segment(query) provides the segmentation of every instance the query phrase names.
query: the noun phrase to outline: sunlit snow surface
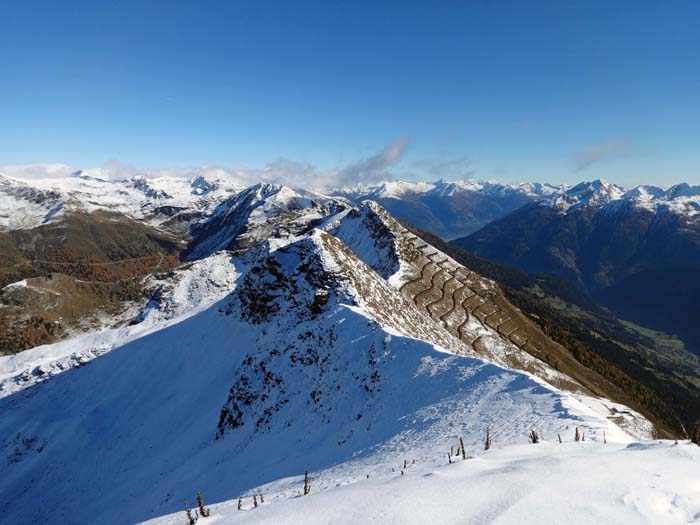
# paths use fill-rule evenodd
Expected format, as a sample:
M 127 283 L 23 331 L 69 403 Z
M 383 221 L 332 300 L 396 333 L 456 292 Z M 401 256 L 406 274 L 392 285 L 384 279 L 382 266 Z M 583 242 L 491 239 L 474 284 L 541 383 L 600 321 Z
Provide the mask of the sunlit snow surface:
M 236 500 L 209 505 L 210 517 L 203 522 L 222 525 L 241 523 L 279 524 L 346 524 L 365 523 L 398 524 L 479 524 L 520 525 L 524 523 L 593 525 L 606 524 L 683 524 L 700 522 L 700 448 L 693 444 L 664 441 L 646 443 L 616 444 L 587 441 L 574 444 L 572 435 L 566 434 L 564 444 L 558 444 L 556 439 L 536 445 L 524 444 L 501 448 L 496 444 L 488 453 L 480 449 L 473 458 L 439 466 L 411 461 L 403 476 L 400 472 L 404 463 L 395 460 L 381 469 L 366 468 L 369 477 L 350 484 L 341 484 L 328 490 L 318 490 L 316 477 L 311 477 L 311 495 L 301 496 L 302 477 L 285 480 L 259 488 L 266 502 L 254 509 L 251 494 L 246 494 L 239 512 Z M 183 522 L 184 512 L 148 521 L 148 525 L 174 525 Z M 396 471 L 387 473 L 387 466 L 393 467 Z

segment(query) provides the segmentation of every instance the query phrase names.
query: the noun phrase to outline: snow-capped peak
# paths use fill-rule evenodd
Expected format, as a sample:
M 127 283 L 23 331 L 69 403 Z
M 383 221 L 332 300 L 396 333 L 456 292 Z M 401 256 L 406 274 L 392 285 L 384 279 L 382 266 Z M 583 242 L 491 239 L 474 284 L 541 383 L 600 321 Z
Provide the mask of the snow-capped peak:
M 609 182 L 603 179 L 600 179 L 589 182 L 581 182 L 573 187 L 554 194 L 551 198 L 550 203 L 562 211 L 567 211 L 586 206 L 603 206 L 613 201 L 621 199 L 626 193 L 625 189 Z

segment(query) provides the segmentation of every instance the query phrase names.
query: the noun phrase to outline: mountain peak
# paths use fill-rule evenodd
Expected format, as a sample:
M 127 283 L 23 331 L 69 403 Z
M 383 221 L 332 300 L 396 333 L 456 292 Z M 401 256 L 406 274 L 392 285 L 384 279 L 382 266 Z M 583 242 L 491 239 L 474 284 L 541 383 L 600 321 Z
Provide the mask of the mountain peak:
M 624 188 L 611 183 L 604 179 L 596 179 L 598 180 L 582 182 L 573 187 L 554 194 L 550 200 L 550 204 L 563 211 L 567 211 L 586 206 L 601 206 L 622 198 L 626 192 Z

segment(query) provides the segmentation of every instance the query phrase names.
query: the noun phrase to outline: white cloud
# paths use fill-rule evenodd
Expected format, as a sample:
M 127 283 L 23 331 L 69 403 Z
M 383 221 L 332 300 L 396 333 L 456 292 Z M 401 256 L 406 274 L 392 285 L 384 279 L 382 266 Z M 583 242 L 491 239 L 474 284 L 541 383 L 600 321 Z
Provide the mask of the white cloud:
M 193 178 L 199 176 L 232 180 L 244 185 L 250 185 L 260 182 L 278 183 L 294 187 L 316 188 L 321 189 L 348 185 L 371 184 L 392 178 L 387 169 L 397 164 L 401 159 L 407 147 L 408 141 L 405 137 L 400 137 L 380 151 L 365 159 L 351 163 L 339 170 L 322 170 L 310 163 L 296 161 L 280 157 L 271 162 L 261 169 L 242 166 L 231 168 L 207 165 L 191 167 L 176 167 L 142 170 L 134 166 L 114 160 L 109 161 L 97 168 L 82 169 L 84 174 L 107 180 L 124 180 L 140 174 L 149 177 L 174 177 Z M 0 172 L 14 177 L 28 179 L 66 177 L 81 169 L 64 164 L 51 164 L 34 163 L 30 164 L 12 164 L 0 165 Z
M 391 178 L 389 174 L 386 170 L 400 161 L 408 146 L 408 138 L 399 136 L 396 140 L 374 155 L 362 160 L 348 165 L 337 173 L 336 182 L 339 186 L 361 184 L 370 184 L 380 182 Z
M 66 164 L 58 163 L 25 163 L 23 164 L 0 164 L 0 173 L 16 178 L 29 179 L 38 179 L 66 177 L 76 171 L 74 168 Z

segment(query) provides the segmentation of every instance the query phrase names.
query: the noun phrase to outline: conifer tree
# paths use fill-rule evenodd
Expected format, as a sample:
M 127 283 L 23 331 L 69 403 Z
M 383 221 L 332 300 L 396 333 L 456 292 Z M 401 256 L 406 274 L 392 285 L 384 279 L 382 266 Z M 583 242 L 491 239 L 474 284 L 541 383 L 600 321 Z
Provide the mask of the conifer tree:
M 581 437 L 578 426 L 577 428 L 576 426 L 575 434 L 574 438 L 575 442 L 579 442 L 581 439 Z
M 460 436 L 459 442 L 460 440 L 460 444 L 462 459 L 465 460 L 467 459 L 464 444 L 462 439 Z
M 239 512 L 242 508 L 242 497 L 239 496 L 237 506 L 237 510 L 239 510 Z
M 491 445 L 490 427 L 488 425 L 486 431 L 486 436 L 484 446 L 486 451 L 490 449 Z
M 253 502 L 254 508 L 257 508 L 258 504 L 257 498 L 255 494 L 254 494 L 253 498 Z

